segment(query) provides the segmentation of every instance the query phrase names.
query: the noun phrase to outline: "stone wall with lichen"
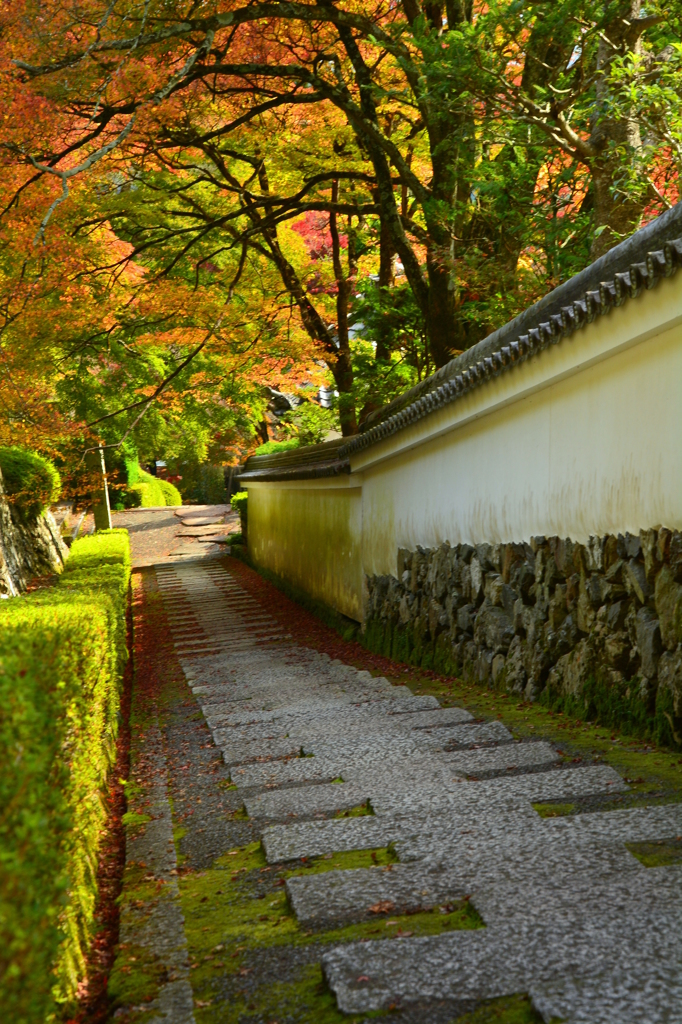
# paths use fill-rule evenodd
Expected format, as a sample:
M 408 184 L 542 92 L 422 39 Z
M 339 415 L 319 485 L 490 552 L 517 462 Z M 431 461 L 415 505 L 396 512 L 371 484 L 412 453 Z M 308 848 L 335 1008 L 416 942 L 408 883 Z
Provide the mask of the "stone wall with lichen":
M 364 640 L 371 649 L 436 670 L 456 672 L 477 683 L 562 708 L 580 718 L 593 720 L 679 747 L 682 743 L 682 533 L 662 528 L 621 536 L 592 537 L 586 545 L 564 539 L 536 537 L 529 543 L 469 546 L 444 544 L 435 549 L 399 550 L 397 576 L 368 576 Z

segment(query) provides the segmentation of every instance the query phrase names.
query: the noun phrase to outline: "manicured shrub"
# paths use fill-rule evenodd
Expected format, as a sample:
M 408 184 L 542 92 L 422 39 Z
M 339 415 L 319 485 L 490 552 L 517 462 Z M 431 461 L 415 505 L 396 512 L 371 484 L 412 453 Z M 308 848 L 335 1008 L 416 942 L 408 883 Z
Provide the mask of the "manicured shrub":
M 139 462 L 136 456 L 128 455 L 124 457 L 124 466 L 128 485 L 132 485 L 138 483 L 140 478 L 140 469 Z
M 244 544 L 248 544 L 248 491 L 243 491 L 233 494 L 230 500 L 231 506 L 239 515 Z
M 24 519 L 34 519 L 56 501 L 61 491 L 61 481 L 58 471 L 48 459 L 36 453 L 16 446 L 0 448 L 0 466 L 5 491 Z
M 182 505 L 182 497 L 178 489 L 173 484 L 166 480 L 158 478 L 157 482 L 164 497 L 165 505 L 170 506 L 178 506 Z
M 75 541 L 64 572 L 56 585 L 0 604 L 0 808 L 0 988 L 5 1016 L 15 1024 L 44 1024 L 62 1003 L 70 1003 L 83 976 L 97 893 L 96 876 L 99 839 L 105 816 L 102 794 L 115 752 L 121 678 L 126 656 L 125 617 L 131 558 L 125 531 L 107 531 Z
M 241 516 L 247 514 L 248 496 L 248 491 L 243 491 L 241 492 L 237 492 L 233 494 L 230 500 L 231 507 Z
M 119 457 L 119 470 L 122 465 L 126 484 L 123 490 L 119 490 L 114 504 L 114 508 L 142 508 L 182 505 L 182 496 L 174 485 L 151 474 L 140 467 L 137 456 L 128 452 Z

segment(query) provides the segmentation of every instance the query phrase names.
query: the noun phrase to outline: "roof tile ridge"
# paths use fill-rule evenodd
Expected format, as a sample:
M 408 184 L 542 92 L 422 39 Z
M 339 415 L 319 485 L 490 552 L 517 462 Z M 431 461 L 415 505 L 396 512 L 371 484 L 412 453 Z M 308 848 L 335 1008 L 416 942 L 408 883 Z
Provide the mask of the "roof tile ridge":
M 450 377 L 391 416 L 362 433 L 354 436 L 338 450 L 339 458 L 348 458 L 461 397 L 486 382 L 575 333 L 580 328 L 654 287 L 664 278 L 672 277 L 682 265 L 682 236 L 663 241 L 662 248 L 647 252 L 645 260 L 634 262 L 625 270 L 615 272 L 612 280 L 599 281 L 599 289 L 590 289 L 562 308 L 560 313 L 550 315 L 549 319 L 478 360 L 460 373 Z

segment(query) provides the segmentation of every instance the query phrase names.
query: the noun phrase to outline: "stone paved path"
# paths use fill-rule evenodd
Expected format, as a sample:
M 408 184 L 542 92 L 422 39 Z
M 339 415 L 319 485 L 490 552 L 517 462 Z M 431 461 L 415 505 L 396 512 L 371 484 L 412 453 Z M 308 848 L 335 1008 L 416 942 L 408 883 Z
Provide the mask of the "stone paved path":
M 677 804 L 541 818 L 532 805 L 627 790 L 624 780 L 610 767 L 566 765 L 552 745 L 543 741 L 517 742 L 500 722 L 475 722 L 464 708 L 441 708 L 434 697 L 422 696 L 295 644 L 217 559 L 157 565 L 156 574 L 177 656 L 248 815 L 251 834 L 260 837 L 269 864 L 393 846 L 399 861 L 392 866 L 330 871 L 286 879 L 287 897 L 302 927 L 319 930 L 367 919 L 370 909 L 404 914 L 468 898 L 486 926 L 481 929 L 327 946 L 322 957 L 324 975 L 343 1013 L 360 1014 L 441 1000 L 464 1005 L 491 998 L 527 992 L 544 1020 L 583 1024 L 682 1024 L 682 865 L 645 868 L 624 844 L 674 838 L 682 833 L 682 806 Z M 186 959 L 176 941 L 178 1010 L 157 1020 L 191 1021 L 186 1004 Z
M 227 505 L 186 505 L 179 507 L 169 507 L 154 509 L 131 509 L 124 512 L 112 512 L 112 526 L 127 528 L 130 537 L 133 566 L 137 568 L 154 565 L 166 559 L 172 560 L 214 555 L 222 550 L 221 546 L 227 534 L 240 530 L 238 515 Z M 87 520 L 83 527 L 83 532 L 88 532 Z

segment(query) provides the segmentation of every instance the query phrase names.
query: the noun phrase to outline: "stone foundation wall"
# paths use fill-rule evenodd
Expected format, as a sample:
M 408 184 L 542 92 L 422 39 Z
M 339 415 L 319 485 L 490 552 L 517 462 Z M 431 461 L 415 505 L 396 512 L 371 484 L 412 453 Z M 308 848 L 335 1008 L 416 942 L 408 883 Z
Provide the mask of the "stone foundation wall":
M 678 747 L 682 746 L 682 533 L 662 528 L 643 531 L 638 535 L 592 537 L 585 546 L 567 539 L 536 537 L 528 544 L 442 545 L 436 549 L 399 550 L 397 576 L 367 576 L 365 642 L 374 650 L 437 670 L 458 672 L 480 684 L 541 701 L 585 719 L 595 720 Z

